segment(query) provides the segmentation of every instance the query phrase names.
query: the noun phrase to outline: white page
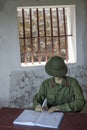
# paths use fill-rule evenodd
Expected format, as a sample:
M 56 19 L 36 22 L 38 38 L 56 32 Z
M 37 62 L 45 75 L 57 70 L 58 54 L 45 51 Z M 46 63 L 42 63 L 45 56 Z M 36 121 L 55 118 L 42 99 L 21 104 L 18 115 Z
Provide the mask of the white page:
M 35 126 L 35 123 L 39 116 L 40 116 L 40 112 L 36 112 L 32 110 L 25 110 L 19 115 L 21 116 L 17 116 L 19 117 L 13 122 L 13 124 L 26 125 L 30 125 Z
M 36 123 L 37 126 L 47 127 L 52 128 L 58 128 L 64 115 L 64 113 L 62 112 L 55 112 L 49 113 L 45 111 L 46 112 L 42 112 L 42 113 L 38 119 Z

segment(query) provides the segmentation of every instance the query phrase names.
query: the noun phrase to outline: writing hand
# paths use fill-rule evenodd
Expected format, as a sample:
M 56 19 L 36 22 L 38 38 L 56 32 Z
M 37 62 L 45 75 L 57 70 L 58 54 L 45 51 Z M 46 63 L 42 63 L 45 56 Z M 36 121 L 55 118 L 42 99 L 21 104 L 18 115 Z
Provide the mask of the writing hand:
M 43 112 L 41 105 L 37 105 L 35 108 L 35 111 L 39 112 Z

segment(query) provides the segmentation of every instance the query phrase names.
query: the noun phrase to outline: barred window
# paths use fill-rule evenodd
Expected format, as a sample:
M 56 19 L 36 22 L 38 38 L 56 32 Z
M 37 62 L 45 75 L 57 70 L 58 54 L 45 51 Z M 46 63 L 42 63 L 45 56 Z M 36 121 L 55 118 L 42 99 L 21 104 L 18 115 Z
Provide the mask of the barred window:
M 51 57 L 55 55 L 62 56 L 67 63 L 71 58 L 73 63 L 73 56 L 75 60 L 75 43 L 72 42 L 76 40 L 73 40 L 73 36 L 75 36 L 76 35 L 72 33 L 75 32 L 73 25 L 74 27 L 73 21 L 74 21 L 72 17 L 73 14 L 71 6 L 69 7 L 31 7 L 33 8 L 27 7 L 19 7 L 17 8 L 18 26 L 19 35 L 20 51 L 21 63 L 28 65 L 28 63 L 35 64 L 35 63 L 42 64 L 43 62 L 47 62 L 47 60 Z

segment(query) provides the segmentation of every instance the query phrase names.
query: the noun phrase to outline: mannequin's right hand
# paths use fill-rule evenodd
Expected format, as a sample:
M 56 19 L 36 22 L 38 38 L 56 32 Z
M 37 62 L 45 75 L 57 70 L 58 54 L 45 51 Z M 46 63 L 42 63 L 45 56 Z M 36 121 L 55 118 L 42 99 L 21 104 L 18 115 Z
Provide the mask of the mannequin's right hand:
M 43 111 L 41 105 L 37 105 L 35 108 L 35 111 L 40 112 L 42 112 Z

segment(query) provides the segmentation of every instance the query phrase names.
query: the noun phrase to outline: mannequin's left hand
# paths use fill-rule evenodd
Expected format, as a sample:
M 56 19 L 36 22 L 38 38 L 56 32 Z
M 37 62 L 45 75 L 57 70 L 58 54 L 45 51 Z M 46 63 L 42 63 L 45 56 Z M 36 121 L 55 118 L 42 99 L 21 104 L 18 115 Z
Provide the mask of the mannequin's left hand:
M 54 106 L 48 109 L 48 113 L 50 113 L 56 111 L 60 111 L 60 110 L 59 106 Z

